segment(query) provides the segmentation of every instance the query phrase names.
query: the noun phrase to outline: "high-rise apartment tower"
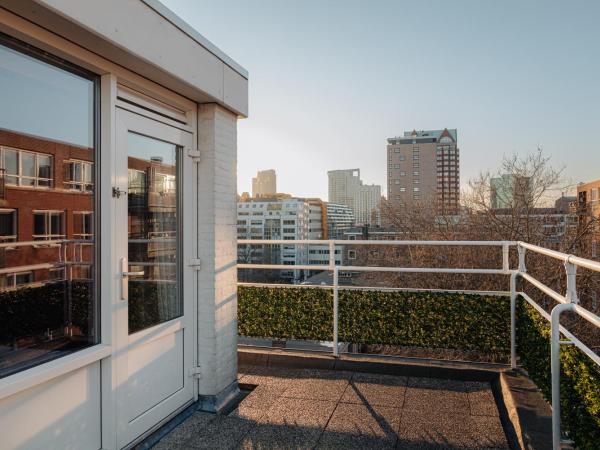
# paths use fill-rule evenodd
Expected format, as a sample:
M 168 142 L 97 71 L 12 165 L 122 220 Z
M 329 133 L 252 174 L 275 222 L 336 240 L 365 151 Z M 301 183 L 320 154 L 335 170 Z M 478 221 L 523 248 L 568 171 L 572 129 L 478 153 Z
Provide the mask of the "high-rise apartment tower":
M 399 137 L 388 138 L 387 152 L 388 156 L 388 203 L 397 208 L 404 208 L 415 202 L 423 201 L 437 205 L 438 210 L 445 212 L 456 212 L 459 206 L 460 178 L 459 150 L 457 144 L 457 129 L 443 129 L 443 130 L 405 131 L 403 136 Z

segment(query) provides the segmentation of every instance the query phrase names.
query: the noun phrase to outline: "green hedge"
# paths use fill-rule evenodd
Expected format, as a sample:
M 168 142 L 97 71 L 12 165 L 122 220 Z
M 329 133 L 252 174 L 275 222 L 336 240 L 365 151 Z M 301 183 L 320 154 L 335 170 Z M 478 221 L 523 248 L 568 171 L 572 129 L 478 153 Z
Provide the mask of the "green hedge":
M 503 297 L 438 293 L 389 292 L 341 290 L 339 294 L 339 341 L 354 343 L 396 345 L 476 351 L 497 361 L 508 361 L 510 350 L 510 319 L 509 300 Z M 305 288 L 271 288 L 242 286 L 238 290 L 238 330 L 240 335 L 251 337 L 332 341 L 332 294 L 330 290 Z
M 594 362 L 577 348 L 572 346 L 562 346 L 560 358 L 561 366 L 561 421 L 563 428 L 575 443 L 576 447 L 582 450 L 600 449 L 600 370 Z M 550 339 L 550 330 L 549 323 L 532 307 L 521 299 L 517 311 L 518 317 L 517 348 L 521 363 L 531 378 L 541 390 L 548 401 L 551 402 Z

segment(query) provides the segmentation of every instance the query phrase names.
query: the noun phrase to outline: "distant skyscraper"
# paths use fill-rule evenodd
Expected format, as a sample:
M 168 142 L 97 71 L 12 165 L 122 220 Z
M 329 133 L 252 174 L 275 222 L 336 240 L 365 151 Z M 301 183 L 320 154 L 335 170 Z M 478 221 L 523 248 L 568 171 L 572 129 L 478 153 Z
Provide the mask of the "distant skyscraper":
M 457 129 L 445 130 L 405 131 L 404 136 L 389 138 L 387 147 L 388 159 L 388 201 L 393 207 L 402 208 L 415 201 L 435 202 L 439 210 L 452 212 L 459 209 L 460 178 L 459 150 L 457 146 Z
M 256 177 L 252 178 L 252 196 L 256 198 L 262 196 L 271 195 L 277 193 L 276 182 L 276 172 L 272 169 L 267 170 L 258 171 Z
M 360 177 L 360 169 L 350 169 L 346 170 L 334 170 L 328 172 L 328 178 L 329 202 L 345 205 L 353 209 L 356 225 L 362 225 L 366 224 L 373 225 L 380 225 L 380 215 L 379 211 L 381 198 L 381 186 L 377 185 L 364 185 Z
M 499 177 L 493 178 L 490 181 L 491 194 L 490 192 L 492 209 L 508 209 L 531 206 L 531 202 L 530 181 L 529 177 L 519 176 L 511 174 L 504 174 Z

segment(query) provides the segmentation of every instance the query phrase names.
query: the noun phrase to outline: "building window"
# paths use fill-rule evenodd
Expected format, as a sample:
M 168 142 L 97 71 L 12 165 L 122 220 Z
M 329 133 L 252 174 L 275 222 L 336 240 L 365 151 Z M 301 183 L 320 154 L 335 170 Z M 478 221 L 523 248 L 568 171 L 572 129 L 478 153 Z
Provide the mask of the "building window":
M 400 180 L 396 180 L 398 179 L 394 180 L 394 184 L 397 185 L 401 184 L 400 183 Z
M 404 187 L 400 187 L 400 192 L 405 192 L 406 190 L 406 188 Z
M 66 268 L 63 267 L 59 268 L 49 269 L 48 279 L 51 281 L 61 281 L 66 279 L 65 274 L 65 269 Z
M 33 215 L 33 240 L 49 240 L 60 239 L 65 237 L 63 230 L 63 219 L 64 213 L 61 211 L 35 211 Z
M 12 290 L 29 285 L 29 284 L 33 283 L 33 274 L 30 270 L 26 272 L 21 272 L 4 274 L 0 275 L 0 291 L 7 290 Z
M 400 161 L 405 161 L 405 157 L 404 155 L 400 155 L 399 158 Z
M 4 170 L 5 181 L 7 185 L 32 187 L 41 188 L 48 188 L 52 186 L 53 181 L 52 174 L 53 158 L 51 155 L 6 147 L 2 147 L 1 163 Z
M 64 183 L 66 188 L 81 191 L 92 191 L 93 187 L 93 181 L 92 177 L 93 167 L 92 163 L 81 161 L 67 161 L 64 165 L 65 168 L 64 173 Z
M 355 260 L 356 258 L 356 251 L 354 250 L 348 250 L 348 259 L 351 260 Z
M 74 239 L 89 240 L 93 238 L 93 212 L 73 212 L 73 235 Z
M 406 172 L 405 171 L 401 171 L 400 174 L 400 176 L 406 176 Z
M 17 239 L 17 215 L 15 210 L 8 209 L 0 210 L 0 242 L 15 242 Z

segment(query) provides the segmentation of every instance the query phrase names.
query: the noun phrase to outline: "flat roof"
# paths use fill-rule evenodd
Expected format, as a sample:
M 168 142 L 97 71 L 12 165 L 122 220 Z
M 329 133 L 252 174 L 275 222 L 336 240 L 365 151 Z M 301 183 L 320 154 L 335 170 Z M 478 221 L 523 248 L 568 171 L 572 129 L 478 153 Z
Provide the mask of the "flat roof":
M 140 0 L 195 41 L 215 56 L 232 69 L 245 78 L 248 79 L 249 74 L 247 70 L 226 54 L 175 13 L 158 0 Z

